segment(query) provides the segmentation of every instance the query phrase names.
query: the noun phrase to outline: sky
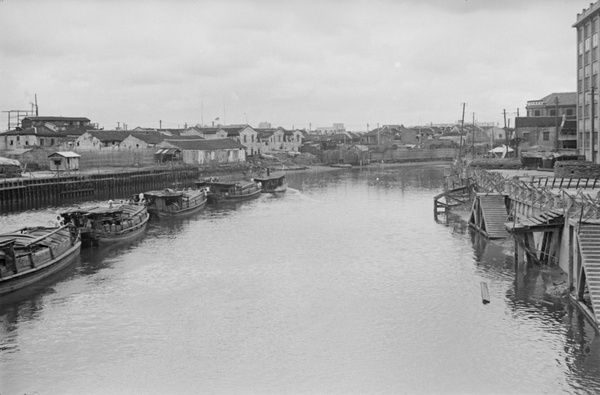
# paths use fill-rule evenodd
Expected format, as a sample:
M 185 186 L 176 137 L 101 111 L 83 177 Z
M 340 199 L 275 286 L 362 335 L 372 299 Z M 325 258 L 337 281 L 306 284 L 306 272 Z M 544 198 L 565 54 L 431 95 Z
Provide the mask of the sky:
M 583 9 L 590 7 L 590 0 L 278 0 L 163 1 L 145 0 L 0 0 L 0 110 L 31 110 L 36 97 L 40 116 L 86 117 L 108 130 L 118 127 L 175 128 L 200 124 L 247 124 L 257 128 L 260 121 L 275 126 L 313 129 L 343 122 L 348 130 L 363 131 L 387 124 L 420 125 L 456 122 L 461 119 L 465 102 L 465 123 L 493 122 L 504 127 L 504 111 L 512 126 L 518 109 L 523 116 L 527 100 L 537 100 L 553 92 L 576 91 L 576 31 L 572 26 Z M 0 113 L 0 131 L 7 129 L 8 116 Z

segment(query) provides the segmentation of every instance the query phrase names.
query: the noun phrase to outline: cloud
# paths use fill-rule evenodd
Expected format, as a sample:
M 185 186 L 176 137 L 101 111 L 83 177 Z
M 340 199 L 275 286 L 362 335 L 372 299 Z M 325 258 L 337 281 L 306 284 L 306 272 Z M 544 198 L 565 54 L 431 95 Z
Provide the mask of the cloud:
M 455 119 L 459 104 L 466 101 L 482 120 L 499 121 L 502 108 L 524 107 L 526 101 L 554 91 L 574 90 L 574 30 L 570 27 L 580 9 L 568 1 L 398 0 L 371 2 L 354 0 L 292 1 L 186 1 L 170 2 L 148 1 L 7 1 L 0 3 L 0 56 L 0 86 L 5 94 L 0 99 L 2 110 L 21 107 L 32 101 L 31 92 L 37 93 L 46 114 L 86 116 L 111 128 L 118 121 L 136 125 L 163 119 L 178 125 L 222 116 L 229 122 L 243 122 L 246 114 L 251 119 L 277 122 L 285 126 L 343 122 L 351 124 L 450 122 Z M 539 16 L 543 4 L 544 18 Z

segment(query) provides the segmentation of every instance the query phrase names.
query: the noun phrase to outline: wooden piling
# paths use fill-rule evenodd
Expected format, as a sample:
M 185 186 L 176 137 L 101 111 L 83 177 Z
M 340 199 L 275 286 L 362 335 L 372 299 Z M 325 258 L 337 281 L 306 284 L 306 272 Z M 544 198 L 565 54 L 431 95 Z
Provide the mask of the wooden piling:
M 484 305 L 490 303 L 490 299 L 488 287 L 487 283 L 483 282 L 481 282 L 481 291 L 482 301 Z

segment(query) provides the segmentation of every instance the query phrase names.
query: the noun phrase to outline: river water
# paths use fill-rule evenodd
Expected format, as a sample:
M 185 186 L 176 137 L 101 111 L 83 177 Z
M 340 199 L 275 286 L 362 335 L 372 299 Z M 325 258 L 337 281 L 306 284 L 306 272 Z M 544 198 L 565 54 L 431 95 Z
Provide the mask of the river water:
M 188 219 L 152 223 L 143 237 L 127 244 L 82 250 L 81 258 L 66 270 L 32 288 L 0 298 L 0 394 L 90 394 L 307 393 L 474 393 L 566 393 L 583 394 L 600 392 L 600 341 L 594 328 L 572 306 L 548 299 L 543 293 L 544 270 L 514 271 L 512 241 L 488 242 L 451 218 L 443 223 L 433 221 L 433 196 L 440 192 L 446 166 L 435 163 L 287 175 L 291 188 L 281 197 L 262 195 L 259 199 L 231 206 L 211 207 Z M 57 208 L 0 216 L 3 231 L 54 220 Z M 489 285 L 491 304 L 481 304 L 480 282 Z

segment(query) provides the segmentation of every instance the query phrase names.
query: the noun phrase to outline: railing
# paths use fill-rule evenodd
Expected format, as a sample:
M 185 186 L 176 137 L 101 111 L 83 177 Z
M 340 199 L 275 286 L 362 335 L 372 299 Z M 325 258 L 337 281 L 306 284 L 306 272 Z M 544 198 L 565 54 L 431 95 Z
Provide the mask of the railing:
M 553 179 L 552 183 L 548 182 L 544 183 L 527 182 L 517 178 L 507 178 L 497 172 L 476 169 L 471 171 L 471 178 L 480 191 L 490 193 L 503 193 L 507 195 L 513 200 L 523 203 L 541 211 L 562 210 L 564 214 L 572 218 L 578 218 L 578 222 L 585 222 L 594 219 L 600 219 L 600 191 L 592 198 L 588 193 L 584 193 L 585 188 L 594 188 L 598 184 L 596 179 Z M 577 188 L 574 195 L 567 192 L 567 188 Z M 552 186 L 560 188 L 557 193 L 552 191 Z

